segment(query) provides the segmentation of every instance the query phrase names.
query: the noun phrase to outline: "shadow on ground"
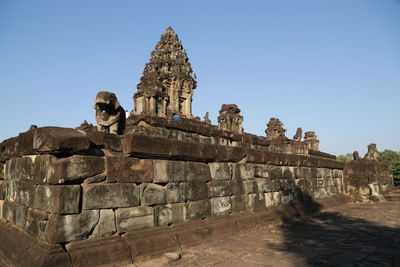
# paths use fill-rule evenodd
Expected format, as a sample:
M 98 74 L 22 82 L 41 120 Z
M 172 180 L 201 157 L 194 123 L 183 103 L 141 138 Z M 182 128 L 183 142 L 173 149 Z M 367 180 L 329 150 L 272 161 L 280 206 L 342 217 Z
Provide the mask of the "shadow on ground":
M 356 204 L 351 211 L 352 217 L 345 216 L 346 213 L 323 211 L 307 217 L 295 217 L 282 214 L 282 224 L 278 226 L 280 227 L 283 242 L 276 244 L 266 242 L 266 246 L 270 249 L 278 250 L 287 253 L 294 254 L 296 258 L 301 258 L 302 262 L 297 266 L 383 266 L 400 267 L 400 221 L 399 212 L 393 212 L 395 218 L 380 217 L 380 209 L 385 209 L 384 202 L 380 208 L 371 204 L 371 209 L 365 208 L 357 210 Z M 316 212 L 321 210 L 320 205 L 312 200 L 308 195 L 303 195 L 302 201 L 306 205 L 312 205 Z M 400 209 L 400 202 L 396 208 Z M 387 220 L 391 220 L 389 224 Z

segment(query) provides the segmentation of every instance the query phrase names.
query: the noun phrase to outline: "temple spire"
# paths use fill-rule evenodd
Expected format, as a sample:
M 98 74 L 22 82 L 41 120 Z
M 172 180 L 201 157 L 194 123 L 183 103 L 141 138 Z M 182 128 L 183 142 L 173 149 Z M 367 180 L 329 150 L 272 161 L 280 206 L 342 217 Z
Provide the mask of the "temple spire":
M 194 75 L 185 50 L 182 45 L 177 35 L 171 27 L 168 27 L 165 32 L 161 35 L 160 40 L 156 45 L 155 49 L 151 54 L 150 62 L 146 63 L 140 82 L 137 87 L 139 91 L 134 95 L 135 109 L 135 114 L 155 115 L 165 117 L 169 117 L 175 114 L 192 119 L 191 106 L 193 91 L 196 87 L 196 79 Z

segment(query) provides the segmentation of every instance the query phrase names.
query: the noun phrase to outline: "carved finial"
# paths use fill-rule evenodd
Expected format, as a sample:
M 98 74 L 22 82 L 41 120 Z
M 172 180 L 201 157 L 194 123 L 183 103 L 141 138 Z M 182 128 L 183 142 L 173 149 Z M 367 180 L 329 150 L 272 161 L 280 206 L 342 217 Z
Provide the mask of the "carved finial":
M 94 107 L 96 111 L 96 115 L 97 129 L 98 131 L 116 134 L 123 134 L 125 127 L 125 121 L 126 121 L 124 108 L 123 110 L 115 94 L 111 92 L 104 91 L 100 91 L 96 96 Z
M 209 112 L 206 112 L 204 118 L 204 122 L 208 123 L 206 124 L 211 124 L 211 120 L 209 118 Z
M 302 135 L 302 128 L 298 127 L 296 131 L 296 133 L 294 137 L 292 138 L 296 141 L 301 141 Z
M 307 131 L 309 132 L 305 132 L 304 137 L 304 141 L 307 145 L 307 148 L 315 151 L 319 151 L 319 140 L 318 140 L 316 135 L 314 131 Z

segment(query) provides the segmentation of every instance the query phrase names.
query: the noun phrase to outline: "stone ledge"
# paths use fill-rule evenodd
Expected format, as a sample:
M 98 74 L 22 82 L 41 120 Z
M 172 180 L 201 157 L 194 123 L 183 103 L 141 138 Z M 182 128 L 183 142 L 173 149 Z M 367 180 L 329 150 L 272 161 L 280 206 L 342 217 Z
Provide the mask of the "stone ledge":
M 20 230 L 2 222 L 0 222 L 0 234 L 1 238 L 0 247 L 0 263 L 4 263 L 7 266 L 27 266 L 36 267 L 53 266 L 70 267 L 72 266 L 70 257 L 66 251 L 59 245 L 48 245 L 38 241 Z
M 173 160 L 193 161 L 204 162 L 238 162 L 244 159 L 247 163 L 279 165 L 289 166 L 322 167 L 334 169 L 344 169 L 344 164 L 328 158 L 314 158 L 309 156 L 288 154 L 251 149 L 240 147 L 234 147 L 218 145 L 211 145 L 186 142 L 167 138 L 157 137 L 135 134 L 128 134 L 122 137 L 122 151 L 124 155 L 142 158 L 168 159 Z

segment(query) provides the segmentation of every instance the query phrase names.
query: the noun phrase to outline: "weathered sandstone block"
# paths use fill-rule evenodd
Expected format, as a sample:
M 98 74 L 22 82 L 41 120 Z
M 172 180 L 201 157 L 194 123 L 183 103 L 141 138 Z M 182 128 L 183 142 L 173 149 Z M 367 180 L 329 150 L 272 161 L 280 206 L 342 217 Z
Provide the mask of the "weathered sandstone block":
M 99 210 L 83 210 L 81 214 L 65 215 L 51 214 L 45 230 L 44 238 L 46 242 L 53 243 L 62 243 L 76 241 L 81 240 L 87 238 L 97 224 L 99 220 Z
M 154 160 L 154 182 L 157 183 L 178 182 L 187 181 L 211 181 L 211 176 L 210 171 L 208 165 L 204 163 L 194 162 L 176 161 L 158 160 Z
M 37 238 L 43 238 L 45 231 L 46 226 L 49 216 L 49 214 L 45 212 L 37 211 L 39 210 L 28 209 L 27 212 L 27 219 L 25 229 L 26 232 L 30 235 Z
M 255 177 L 268 178 L 269 178 L 269 169 L 264 166 L 260 165 L 261 166 L 255 166 L 254 169 L 254 173 Z
M 89 149 L 90 145 L 89 139 L 86 135 L 79 132 L 75 130 L 70 128 L 52 127 L 42 127 L 34 130 L 33 145 L 33 149 L 38 151 L 45 152 L 50 152 L 55 153 L 60 152 L 67 153 L 65 152 L 72 153 Z
M 254 178 L 254 169 L 252 165 L 246 164 L 240 164 L 238 165 L 239 169 L 240 177 L 243 179 L 249 179 Z
M 154 226 L 154 211 L 152 207 L 138 206 L 140 207 L 124 208 L 120 208 L 115 211 L 117 231 L 120 233 L 122 233 L 134 230 L 149 228 Z
M 167 191 L 165 186 L 163 186 L 155 184 L 147 184 L 143 191 L 142 197 L 141 201 L 143 205 L 147 205 L 166 204 L 167 202 Z
M 80 182 L 87 178 L 98 174 L 104 172 L 104 159 L 100 157 L 92 156 L 87 156 L 76 155 L 66 158 L 60 159 L 49 164 L 48 171 L 49 177 L 47 177 L 47 183 L 52 184 L 60 184 L 67 183 Z
M 83 185 L 83 209 L 93 209 L 114 208 L 123 207 L 138 206 L 140 201 L 139 200 L 139 189 L 136 184 L 124 183 L 119 184 L 89 184 Z
M 171 203 L 182 202 L 186 201 L 186 195 L 185 184 L 173 183 L 169 183 L 166 185 L 167 203 Z
M 256 192 L 256 184 L 254 180 L 243 180 L 243 183 L 244 193 L 247 194 Z
M 33 207 L 33 206 L 35 187 L 30 181 L 26 180 L 5 180 L 4 184 L 5 190 L 4 196 L 5 200 L 8 200 L 13 201 L 23 205 L 27 207 Z
M 192 201 L 187 202 L 187 216 L 188 220 L 192 221 L 199 220 L 203 219 L 207 217 L 210 217 L 211 213 L 211 207 L 209 198 L 204 200 Z
M 33 180 L 35 184 L 44 184 L 48 183 L 48 179 L 53 175 L 50 167 L 52 163 L 58 160 L 56 156 L 50 155 L 37 155 L 35 159 L 33 173 Z
M 57 152 L 64 152 L 72 153 L 89 149 L 90 145 L 90 142 L 86 135 L 79 132 L 75 130 L 70 128 L 52 127 L 43 127 L 35 129 L 33 139 L 33 149 L 39 151 L 56 153 Z
M 193 182 L 181 183 L 182 187 L 184 184 L 184 190 L 186 190 L 186 199 L 191 200 L 198 200 L 207 199 L 208 197 L 208 187 L 206 182 L 200 181 L 191 181 Z
M 152 160 L 146 159 L 142 159 L 123 157 L 106 157 L 105 164 L 106 171 L 107 177 L 107 182 L 120 182 L 124 183 L 137 182 L 152 182 L 153 178 L 153 165 Z
M 155 207 L 156 219 L 156 225 L 161 226 L 167 226 L 173 224 L 177 224 L 182 223 L 186 221 L 186 208 L 185 203 L 177 203 L 173 204 L 169 204 Z
M 99 237 L 110 236 L 116 232 L 115 218 L 114 211 L 111 209 L 104 209 L 100 210 L 100 215 L 99 220 L 94 229 L 92 235 L 91 233 L 91 237 Z
M 214 180 L 216 181 L 212 181 L 207 184 L 208 188 L 208 196 L 212 198 L 215 197 L 219 197 L 230 196 L 231 194 L 231 183 L 228 181 L 222 181 Z
M 251 194 L 247 194 L 247 198 L 246 205 L 247 210 L 253 211 L 258 210 L 265 208 L 265 198 L 263 193 L 255 193 Z
M 33 171 L 33 165 L 32 158 L 30 157 L 17 157 L 6 161 L 5 168 L 5 179 L 25 179 L 27 180 L 32 179 Z
M 230 180 L 232 176 L 232 166 L 227 163 L 209 163 L 211 178 L 217 180 Z
M 46 212 L 60 214 L 68 214 L 79 213 L 80 190 L 81 190 L 79 185 L 38 185 L 35 191 L 34 206 L 35 209 Z
M 227 197 L 210 198 L 211 208 L 211 215 L 213 216 L 217 216 L 222 215 L 229 214 L 233 211 L 232 210 L 231 200 L 229 196 Z
M 15 209 L 15 224 L 20 227 L 23 228 L 25 227 L 26 223 L 27 213 L 27 209 L 26 207 L 22 205 L 16 204 Z

